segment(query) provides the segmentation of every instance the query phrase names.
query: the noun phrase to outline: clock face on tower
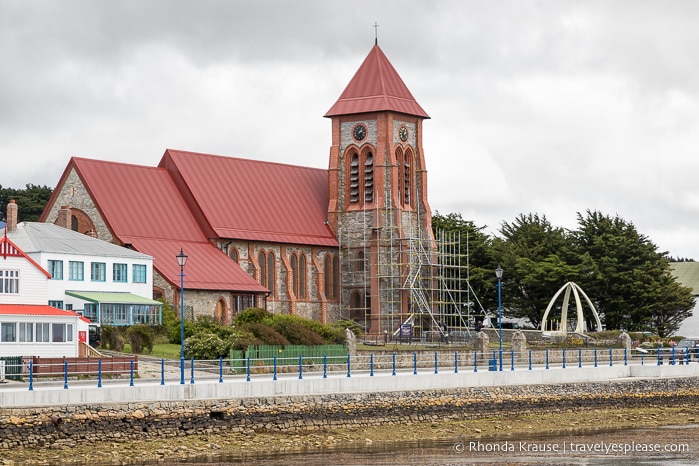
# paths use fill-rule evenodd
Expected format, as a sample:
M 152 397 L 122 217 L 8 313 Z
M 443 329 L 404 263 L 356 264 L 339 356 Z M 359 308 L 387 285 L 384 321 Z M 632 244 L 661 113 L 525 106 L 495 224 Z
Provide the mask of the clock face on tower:
M 408 130 L 406 126 L 401 126 L 398 131 L 399 137 L 402 142 L 406 142 L 408 138 Z
M 364 125 L 360 124 L 354 127 L 353 131 L 353 135 L 354 139 L 358 141 L 362 141 L 366 136 L 367 132 L 367 128 Z

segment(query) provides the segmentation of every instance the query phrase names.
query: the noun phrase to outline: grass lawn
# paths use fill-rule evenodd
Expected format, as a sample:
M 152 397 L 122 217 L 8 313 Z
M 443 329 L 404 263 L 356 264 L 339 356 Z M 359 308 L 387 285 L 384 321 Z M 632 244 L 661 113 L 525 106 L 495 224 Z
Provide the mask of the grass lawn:
M 152 353 L 143 353 L 144 355 L 158 357 L 168 359 L 179 359 L 181 351 L 181 346 L 177 344 L 165 343 L 158 344 L 154 344 Z M 124 346 L 123 353 L 131 354 L 131 345 L 127 343 Z

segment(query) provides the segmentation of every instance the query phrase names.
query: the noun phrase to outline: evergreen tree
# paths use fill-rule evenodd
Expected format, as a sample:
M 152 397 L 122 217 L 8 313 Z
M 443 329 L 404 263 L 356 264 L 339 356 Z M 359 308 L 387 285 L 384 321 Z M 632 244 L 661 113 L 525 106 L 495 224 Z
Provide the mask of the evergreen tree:
M 503 271 L 502 288 L 504 313 L 510 317 L 527 317 L 534 326 L 539 326 L 545 310 L 551 299 L 562 285 L 569 281 L 574 281 L 580 273 L 579 259 L 571 253 L 570 241 L 564 229 L 553 226 L 545 216 L 531 213 L 527 215 L 520 214 L 512 223 L 503 222 L 499 231 L 502 236 L 494 241 L 496 253 L 502 265 Z
M 27 221 L 38 221 L 53 191 L 51 187 L 27 184 L 25 189 L 4 188 L 0 185 L 0 219 L 6 220 L 6 208 L 10 200 L 15 200 L 18 207 L 18 222 Z
M 654 331 L 663 337 L 677 330 L 682 320 L 690 315 L 694 302 L 690 289 L 679 285 L 671 274 L 667 253 L 658 252 L 657 247 L 648 238 L 637 231 L 634 225 L 618 217 L 611 217 L 589 209 L 586 216 L 578 215 L 578 227 L 572 234 L 574 246 L 580 257 L 587 257 L 592 265 L 589 273 L 582 276 L 580 284 L 594 302 L 608 329 L 623 329 L 635 331 Z

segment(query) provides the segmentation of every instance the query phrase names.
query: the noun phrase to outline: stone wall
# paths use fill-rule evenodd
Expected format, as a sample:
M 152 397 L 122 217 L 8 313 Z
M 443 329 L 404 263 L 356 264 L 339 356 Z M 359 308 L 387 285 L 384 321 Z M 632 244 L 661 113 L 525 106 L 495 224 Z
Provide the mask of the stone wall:
M 525 414 L 620 407 L 638 407 L 696 405 L 699 401 L 699 390 L 696 377 L 665 379 L 647 379 L 569 384 L 460 388 L 460 389 L 290 396 L 217 400 L 152 402 L 71 405 L 51 408 L 0 408 L 0 448 L 5 449 L 20 447 L 33 448 L 69 443 L 75 445 L 99 440 L 173 437 L 217 433 L 275 431 L 296 432 L 343 426 L 362 426 L 429 421 L 440 419 L 465 419 L 496 416 L 500 413 Z

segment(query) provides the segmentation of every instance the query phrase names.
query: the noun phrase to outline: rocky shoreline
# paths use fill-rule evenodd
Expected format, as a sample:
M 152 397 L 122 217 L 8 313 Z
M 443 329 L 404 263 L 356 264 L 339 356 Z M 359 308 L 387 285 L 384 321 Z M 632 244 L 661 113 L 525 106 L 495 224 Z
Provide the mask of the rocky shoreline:
M 699 386 L 697 378 L 676 378 L 580 383 L 372 393 L 358 393 L 168 402 L 89 404 L 50 408 L 0 408 L 0 465 L 69 464 L 151 464 L 216 457 L 337 449 L 391 442 L 429 441 L 456 442 L 460 439 L 517 438 L 563 433 L 698 424 Z
M 527 415 L 503 415 L 490 418 L 462 420 L 438 420 L 410 423 L 393 423 L 371 427 L 308 428 L 302 431 L 279 432 L 250 431 L 138 440 L 126 438 L 86 444 L 68 438 L 42 449 L 22 448 L 1 451 L 1 465 L 115 465 L 171 463 L 177 461 L 206 461 L 214 458 L 231 457 L 241 459 L 258 455 L 272 456 L 301 451 L 323 451 L 376 444 L 385 445 L 419 441 L 443 441 L 457 443 L 465 438 L 482 440 L 517 439 L 613 431 L 651 427 L 693 425 L 699 423 L 699 416 L 695 403 L 684 406 L 641 408 L 616 408 L 596 410 L 584 409 Z M 657 433 L 648 429 L 648 441 L 657 441 Z

